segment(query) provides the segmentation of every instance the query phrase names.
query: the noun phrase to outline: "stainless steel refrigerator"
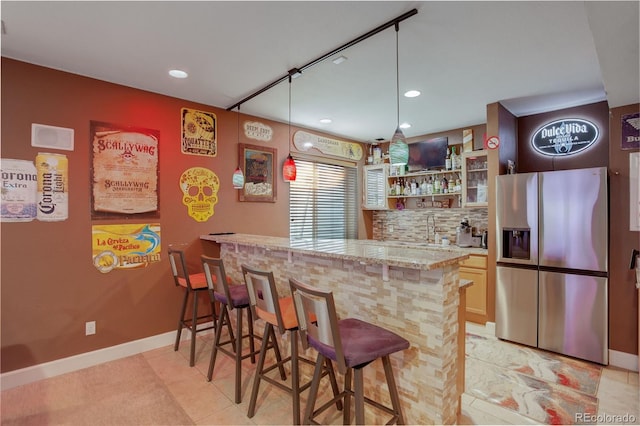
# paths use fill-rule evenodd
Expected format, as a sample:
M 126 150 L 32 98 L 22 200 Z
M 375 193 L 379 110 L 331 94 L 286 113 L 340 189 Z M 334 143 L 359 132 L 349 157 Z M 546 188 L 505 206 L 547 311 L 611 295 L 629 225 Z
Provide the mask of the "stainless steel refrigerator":
M 497 176 L 497 228 L 496 337 L 603 364 L 608 364 L 608 203 L 606 168 L 591 168 Z

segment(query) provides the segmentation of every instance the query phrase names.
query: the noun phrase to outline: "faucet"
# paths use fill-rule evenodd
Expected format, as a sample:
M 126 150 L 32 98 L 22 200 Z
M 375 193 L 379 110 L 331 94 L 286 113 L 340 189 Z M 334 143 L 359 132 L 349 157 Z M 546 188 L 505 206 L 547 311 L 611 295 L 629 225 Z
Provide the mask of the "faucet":
M 428 244 L 430 241 L 430 229 L 432 230 L 433 235 L 434 239 L 434 243 L 435 243 L 436 223 L 434 214 L 430 214 L 427 216 L 426 223 L 427 228 L 426 233 L 426 239 Z M 429 221 L 430 217 L 433 226 L 430 228 L 429 223 Z

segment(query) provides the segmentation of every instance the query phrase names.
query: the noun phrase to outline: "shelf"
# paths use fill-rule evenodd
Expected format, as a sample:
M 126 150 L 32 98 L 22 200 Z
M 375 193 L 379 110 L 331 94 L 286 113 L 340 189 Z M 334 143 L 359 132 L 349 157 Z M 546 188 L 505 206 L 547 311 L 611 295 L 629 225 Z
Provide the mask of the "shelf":
M 433 194 L 411 195 L 388 195 L 387 197 L 388 199 L 409 198 L 422 198 L 450 196 L 456 196 L 461 195 L 461 192 L 449 192 L 451 193 L 442 194 L 444 193 L 437 194 Z
M 442 170 L 438 171 L 434 170 L 414 172 L 411 172 L 400 175 L 393 175 L 389 174 L 388 178 L 408 178 L 420 176 L 431 176 L 441 174 L 458 174 L 462 173 L 462 169 L 456 169 L 454 170 Z

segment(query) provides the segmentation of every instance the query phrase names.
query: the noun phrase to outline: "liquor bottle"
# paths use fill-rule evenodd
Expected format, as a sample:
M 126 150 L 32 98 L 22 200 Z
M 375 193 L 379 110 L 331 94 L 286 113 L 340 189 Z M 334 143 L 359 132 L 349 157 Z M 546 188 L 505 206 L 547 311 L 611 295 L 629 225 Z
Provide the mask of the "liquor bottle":
M 442 189 L 442 193 L 446 194 L 447 192 L 448 194 L 448 181 L 445 176 L 444 178 L 443 176 L 441 184 Z
M 458 155 L 456 155 L 455 148 L 455 146 L 451 148 L 452 152 L 451 153 L 451 170 L 455 170 L 460 168 L 460 163 Z
M 427 192 L 425 192 L 429 195 L 433 194 L 433 190 L 434 191 L 432 178 L 430 175 L 427 184 Z
M 451 155 L 450 150 L 448 147 L 447 150 L 445 162 L 445 169 L 448 170 L 452 170 L 452 159 Z

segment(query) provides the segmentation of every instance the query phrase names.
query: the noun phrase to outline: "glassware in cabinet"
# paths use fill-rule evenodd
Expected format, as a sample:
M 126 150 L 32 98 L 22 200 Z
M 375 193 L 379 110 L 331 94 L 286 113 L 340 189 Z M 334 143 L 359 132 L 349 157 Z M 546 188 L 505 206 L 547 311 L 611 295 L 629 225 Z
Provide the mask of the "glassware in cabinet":
M 462 154 L 463 203 L 463 207 L 484 207 L 488 206 L 488 158 L 486 150 L 466 152 Z

